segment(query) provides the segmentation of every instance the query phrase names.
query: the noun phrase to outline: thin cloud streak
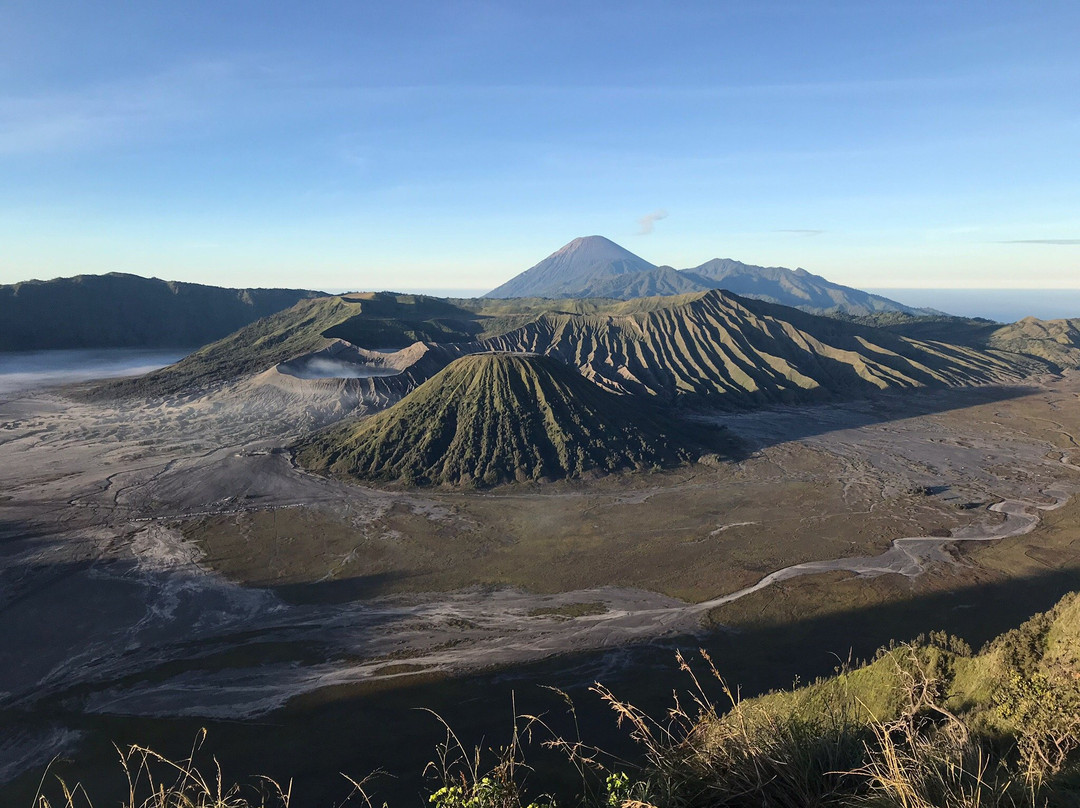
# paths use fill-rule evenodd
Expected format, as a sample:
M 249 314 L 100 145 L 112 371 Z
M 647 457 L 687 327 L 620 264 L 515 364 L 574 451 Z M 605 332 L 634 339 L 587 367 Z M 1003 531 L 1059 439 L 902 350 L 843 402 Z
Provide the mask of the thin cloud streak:
M 237 65 L 221 61 L 200 61 L 178 66 L 163 72 L 135 79 L 95 85 L 76 90 L 31 96 L 0 95 L 0 156 L 92 149 L 117 142 L 151 137 L 165 128 L 203 117 L 222 105 L 228 92 L 235 89 L 239 78 Z
M 826 230 L 816 229 L 778 229 L 772 232 L 811 237 L 820 235 L 826 233 Z
M 1036 244 L 1066 246 L 1080 246 L 1080 238 L 1074 238 L 1072 239 L 1031 239 L 1009 240 L 994 242 L 1001 244 Z

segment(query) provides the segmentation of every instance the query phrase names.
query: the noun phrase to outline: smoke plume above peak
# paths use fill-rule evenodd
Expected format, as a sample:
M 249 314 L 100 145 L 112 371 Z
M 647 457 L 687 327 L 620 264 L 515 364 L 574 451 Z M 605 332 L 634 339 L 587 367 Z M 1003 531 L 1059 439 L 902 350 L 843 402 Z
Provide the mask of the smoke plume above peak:
M 665 218 L 669 215 L 665 209 L 660 209 L 641 217 L 638 221 L 639 226 L 638 235 L 646 235 L 652 233 L 656 222 Z

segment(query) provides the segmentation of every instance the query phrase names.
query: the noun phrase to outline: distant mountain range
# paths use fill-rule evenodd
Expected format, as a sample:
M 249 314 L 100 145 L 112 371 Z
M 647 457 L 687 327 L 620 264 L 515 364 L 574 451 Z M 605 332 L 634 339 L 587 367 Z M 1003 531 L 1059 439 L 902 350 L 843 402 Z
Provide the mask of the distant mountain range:
M 589 236 L 575 239 L 539 263 L 488 293 L 488 298 L 603 298 L 626 299 L 659 295 L 673 295 L 721 289 L 743 296 L 785 305 L 820 314 L 840 313 L 857 316 L 890 311 L 919 315 L 933 312 L 913 308 L 887 298 L 837 284 L 805 270 L 755 266 L 728 259 L 714 259 L 696 267 L 680 270 L 667 266 L 656 266 L 602 236 Z
M 970 345 L 947 344 L 740 297 L 718 289 L 689 295 L 643 298 L 626 301 L 481 299 L 455 301 L 389 293 L 338 296 L 304 301 L 203 348 L 176 364 L 140 378 L 111 382 L 98 395 L 154 397 L 202 390 L 277 368 L 300 367 L 342 341 L 365 351 L 397 347 L 404 377 L 379 377 L 369 381 L 379 392 L 370 403 L 382 407 L 460 356 L 491 351 L 546 355 L 561 361 L 606 390 L 668 402 L 689 398 L 735 407 L 850 397 L 890 389 L 1016 382 L 1032 363 L 1045 371 L 1045 362 Z M 414 351 L 416 363 L 405 361 L 407 349 Z
M 263 317 L 291 307 L 300 300 L 317 297 L 325 293 L 296 289 L 234 289 L 162 280 L 112 272 L 105 275 L 87 275 L 43 281 L 33 280 L 10 285 L 0 285 L 0 351 L 125 347 L 192 348 L 214 341 Z

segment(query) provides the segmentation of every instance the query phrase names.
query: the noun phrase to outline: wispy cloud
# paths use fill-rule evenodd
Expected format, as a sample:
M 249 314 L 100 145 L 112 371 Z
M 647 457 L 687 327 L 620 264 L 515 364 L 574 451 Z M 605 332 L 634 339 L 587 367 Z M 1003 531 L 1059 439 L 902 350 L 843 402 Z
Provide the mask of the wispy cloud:
M 1040 244 L 1049 245 L 1080 246 L 1080 238 L 1067 238 L 1065 239 L 1030 239 L 1010 240 L 995 242 L 1002 244 Z
M 652 233 L 657 221 L 667 218 L 668 214 L 665 209 L 660 209 L 641 217 L 638 221 L 639 226 L 638 235 L 646 235 Z
M 792 235 L 796 235 L 810 237 L 817 236 L 826 233 L 826 230 L 818 229 L 778 229 L 773 232 L 784 233 Z
M 90 149 L 109 143 L 157 134 L 166 127 L 202 117 L 213 107 L 221 105 L 236 76 L 235 66 L 226 62 L 194 62 L 149 76 L 89 86 L 80 89 L 34 95 L 0 95 L 0 156 Z

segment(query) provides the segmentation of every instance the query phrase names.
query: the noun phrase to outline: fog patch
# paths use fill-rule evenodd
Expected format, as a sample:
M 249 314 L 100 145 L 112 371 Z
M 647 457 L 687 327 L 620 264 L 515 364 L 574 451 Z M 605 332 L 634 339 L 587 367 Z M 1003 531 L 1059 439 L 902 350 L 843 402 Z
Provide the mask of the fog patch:
M 147 349 L 88 349 L 84 350 L 54 350 L 0 353 L 0 395 L 4 395 L 59 385 L 98 379 L 141 375 L 178 361 L 185 356 L 184 352 Z
M 290 374 L 302 379 L 310 380 L 332 378 L 345 378 L 349 379 L 393 376 L 401 373 L 401 369 L 390 367 L 360 364 L 322 357 L 315 357 L 307 360 L 290 363 L 287 369 Z

